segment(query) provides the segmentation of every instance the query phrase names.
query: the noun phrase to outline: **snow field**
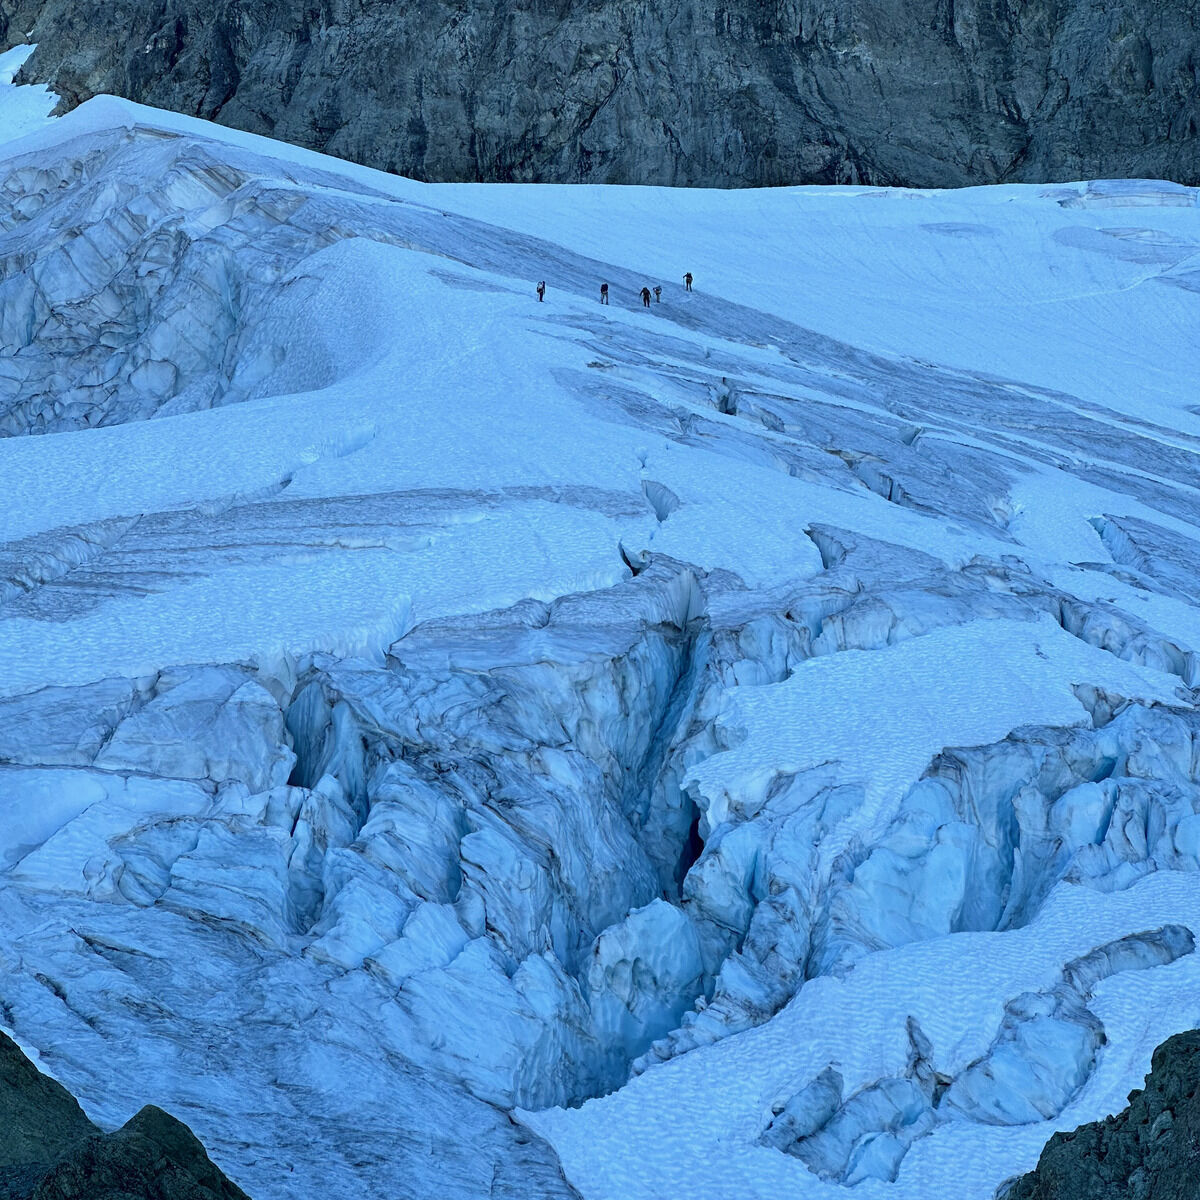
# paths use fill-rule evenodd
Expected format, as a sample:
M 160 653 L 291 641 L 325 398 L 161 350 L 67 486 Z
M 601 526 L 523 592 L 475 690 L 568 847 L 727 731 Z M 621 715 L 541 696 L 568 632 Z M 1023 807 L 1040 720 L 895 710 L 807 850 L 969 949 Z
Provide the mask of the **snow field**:
M 418 184 L 105 97 L 46 123 L 51 97 L 2 85 L 0 297 L 0 952 L 4 1019 L 100 1120 L 116 1124 L 150 1099 L 180 1113 L 253 1196 L 328 1195 L 571 1195 L 558 1166 L 584 1199 L 991 1195 L 1001 1180 L 1031 1165 L 1049 1134 L 1121 1107 L 1162 1037 L 1196 1023 L 1200 632 L 1192 583 L 1200 556 L 1200 435 L 1194 394 L 1200 241 L 1195 191 L 1147 181 L 936 193 L 837 188 L 732 193 Z M 634 306 L 642 282 L 664 284 L 662 305 Z

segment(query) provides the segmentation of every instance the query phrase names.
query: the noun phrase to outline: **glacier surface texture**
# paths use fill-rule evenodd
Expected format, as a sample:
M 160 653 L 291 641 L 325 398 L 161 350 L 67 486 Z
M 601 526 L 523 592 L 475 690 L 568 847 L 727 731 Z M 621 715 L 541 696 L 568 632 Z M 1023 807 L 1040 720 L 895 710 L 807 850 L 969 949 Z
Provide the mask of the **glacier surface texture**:
M 1200 217 L 1195 190 L 1142 181 L 928 193 L 847 188 L 736 192 L 417 184 L 102 96 L 53 121 L 45 92 L 8 89 L 0 184 L 0 1023 L 108 1129 L 150 1101 L 186 1120 L 227 1175 L 255 1198 L 575 1197 L 593 1200 L 987 1197 L 1033 1163 L 1050 1134 L 1120 1109 L 1163 1037 L 1200 1024 L 1200 604 Z M 658 282 L 663 300 L 643 310 L 636 293 Z

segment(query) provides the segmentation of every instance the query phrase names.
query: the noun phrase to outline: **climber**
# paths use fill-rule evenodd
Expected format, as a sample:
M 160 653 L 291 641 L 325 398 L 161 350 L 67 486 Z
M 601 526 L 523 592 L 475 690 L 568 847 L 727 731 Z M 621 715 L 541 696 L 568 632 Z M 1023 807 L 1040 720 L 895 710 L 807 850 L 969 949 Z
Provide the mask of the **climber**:
M 688 293 L 692 291 L 693 275 L 688 271 L 683 277 L 685 284 L 685 289 Z
M 641 296 L 642 302 L 645 307 L 649 307 L 651 302 L 651 293 L 648 287 L 644 286 L 641 290 Z
M 602 283 L 600 287 L 600 303 L 604 305 L 609 305 L 609 285 L 606 283 Z
M 660 303 L 662 290 L 661 286 L 656 285 L 653 290 L 654 295 L 656 303 Z
M 538 296 L 539 302 L 543 302 L 546 288 L 545 281 L 540 281 L 537 285 L 536 291 Z

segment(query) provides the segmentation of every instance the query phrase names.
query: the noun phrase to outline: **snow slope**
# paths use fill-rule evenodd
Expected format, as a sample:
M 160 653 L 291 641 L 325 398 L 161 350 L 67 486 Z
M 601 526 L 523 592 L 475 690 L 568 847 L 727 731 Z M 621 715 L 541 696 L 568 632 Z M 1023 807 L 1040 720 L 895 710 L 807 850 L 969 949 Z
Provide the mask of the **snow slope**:
M 50 122 L 22 89 L 7 88 L 0 153 L 0 711 L 0 1020 L 107 1125 L 149 1099 L 186 1119 L 225 1171 L 254 1196 L 582 1195 L 587 1198 L 990 1195 L 1032 1162 L 1050 1133 L 1119 1108 L 1163 1036 L 1195 1025 L 1200 854 L 1200 608 L 1199 218 L 1195 191 L 1147 181 L 933 193 L 837 188 L 738 193 L 418 184 L 104 97 Z M 648 312 L 636 300 L 643 282 L 665 288 Z

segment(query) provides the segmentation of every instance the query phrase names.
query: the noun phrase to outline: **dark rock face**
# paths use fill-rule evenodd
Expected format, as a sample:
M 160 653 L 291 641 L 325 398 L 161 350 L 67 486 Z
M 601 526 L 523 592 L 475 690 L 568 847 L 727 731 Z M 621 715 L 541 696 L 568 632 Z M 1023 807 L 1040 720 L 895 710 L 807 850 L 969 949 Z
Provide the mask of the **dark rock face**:
M 73 1097 L 58 1083 L 39 1073 L 11 1040 L 0 1033 L 0 1200 L 248 1200 L 244 1193 L 224 1177 L 186 1126 L 155 1106 L 146 1106 L 118 1131 L 105 1135 L 89 1121 Z
M 1053 1136 L 1043 1151 L 1036 1170 L 1001 1188 L 997 1195 L 1005 1200 L 1192 1200 L 1200 1194 L 1200 1031 L 1193 1031 L 1170 1038 L 1156 1050 L 1144 1090 L 1131 1093 L 1129 1107 L 1117 1116 Z
M 98 1132 L 74 1099 L 60 1084 L 39 1072 L 12 1040 L 0 1033 L 0 1197 L 23 1194 L 17 1186 L 36 1182 L 56 1160 L 81 1140 Z
M 210 119 L 421 179 L 742 186 L 811 182 L 855 182 L 925 186 L 1137 176 L 1200 181 L 1200 0 L 844 0 L 508 0 L 152 0 L 0 0 L 0 37 L 39 44 L 23 78 L 52 83 L 70 106 L 101 91 Z

